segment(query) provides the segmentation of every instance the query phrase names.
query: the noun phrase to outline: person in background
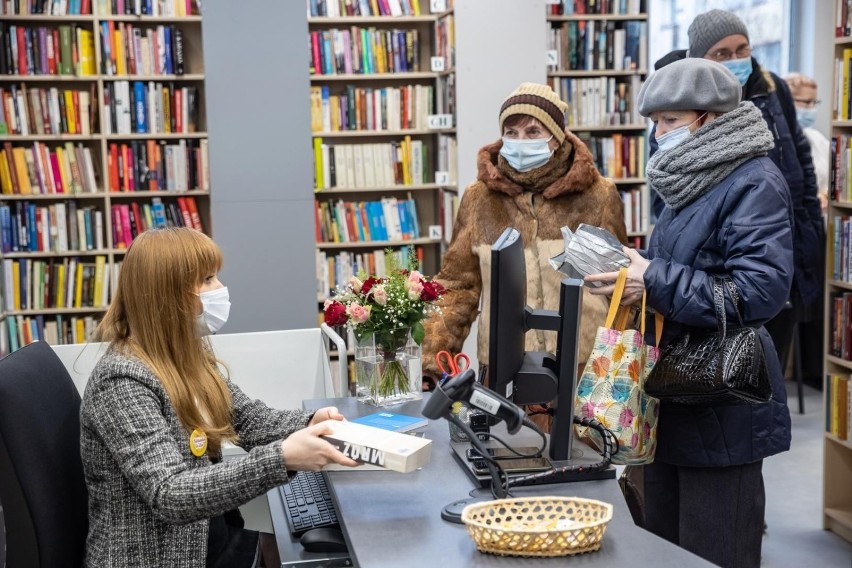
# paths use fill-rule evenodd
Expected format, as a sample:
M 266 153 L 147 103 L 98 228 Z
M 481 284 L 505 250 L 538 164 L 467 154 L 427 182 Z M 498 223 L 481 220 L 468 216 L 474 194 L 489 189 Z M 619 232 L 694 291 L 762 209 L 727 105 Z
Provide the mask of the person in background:
M 790 73 L 783 77 L 790 89 L 796 109 L 797 121 L 809 143 L 817 179 L 818 195 L 823 216 L 826 212 L 828 203 L 830 155 L 830 143 L 827 137 L 813 126 L 816 119 L 817 109 L 821 102 L 818 98 L 818 85 L 812 78 L 796 73 Z
M 772 400 L 759 405 L 740 401 L 717 406 L 684 405 L 665 401 L 660 405 L 655 462 L 644 466 L 644 528 L 722 567 L 759 567 L 765 505 L 762 465 L 764 458 L 790 449 L 791 427 L 782 371 L 769 335 L 762 325 L 781 310 L 793 281 L 794 263 L 790 196 L 784 176 L 768 156 L 775 142 L 760 112 L 751 101 L 740 102 L 740 85 L 735 75 L 720 64 L 706 59 L 689 58 L 674 62 L 651 75 L 638 93 L 638 111 L 655 123 L 658 149 L 646 167 L 649 184 L 662 196 L 665 205 L 652 232 L 646 254 L 625 248 L 630 259 L 623 305 L 636 303 L 646 291 L 648 305 L 666 318 L 660 348 L 664 348 L 692 330 L 717 330 L 713 291 L 714 277 L 729 277 L 740 291 L 739 311 L 746 326 L 758 327 L 772 388 Z M 608 283 L 591 293 L 611 295 L 617 272 L 587 276 L 585 281 Z M 727 292 L 725 306 L 728 321 L 737 321 L 734 303 Z
M 796 107 L 787 84 L 775 74 L 762 68 L 753 56 L 747 28 L 740 18 L 731 12 L 715 9 L 698 15 L 688 28 L 689 50 L 674 50 L 655 63 L 655 69 L 660 69 L 671 62 L 687 57 L 708 59 L 721 63 L 734 73 L 742 87 L 742 99 L 750 101 L 759 109 L 773 137 L 774 145 L 768 155 L 781 171 L 789 188 L 795 222 L 793 241 L 795 264 L 794 280 L 788 303 L 782 311 L 766 325 L 774 342 L 783 366 L 786 366 L 793 336 L 799 321 L 810 319 L 807 315 L 821 310 L 821 276 L 823 272 L 821 255 L 814 252 L 821 249 L 824 231 L 810 146 L 797 121 Z M 658 217 L 664 206 L 660 196 L 652 191 L 652 204 L 655 213 Z M 649 144 L 651 156 L 657 150 L 653 130 Z
M 486 291 L 490 289 L 491 246 L 508 226 L 520 231 L 525 248 L 527 288 L 527 304 L 534 308 L 558 310 L 560 285 L 563 275 L 549 265 L 549 259 L 565 250 L 561 229 L 565 225 L 572 230 L 584 223 L 609 229 L 623 244 L 627 240 L 621 198 L 612 181 L 600 175 L 586 145 L 566 128 L 566 106 L 547 85 L 523 83 L 502 103 L 498 119 L 501 138 L 479 150 L 477 157 L 477 180 L 467 187 L 461 201 L 451 241 L 436 278 L 447 290 L 441 305 L 441 313 L 433 314 L 425 323 L 426 334 L 423 345 L 423 371 L 432 380 L 441 379 L 434 355 L 439 351 L 459 352 L 474 320 L 479 316 L 477 355 L 481 365 L 488 362 L 490 296 Z M 585 361 L 591 351 L 596 329 L 605 319 L 606 301 L 584 295 L 579 361 Z M 555 352 L 556 332 L 530 331 L 526 336 L 526 350 Z
M 327 463 L 358 465 L 320 437 L 331 430 L 325 420 L 343 420 L 336 408 L 327 407 L 314 412 L 274 410 L 244 394 L 224 373 L 205 336 L 216 332 L 226 322 L 230 308 L 227 290 L 216 277 L 223 261 L 219 248 L 203 233 L 186 227 L 149 230 L 137 236 L 125 255 L 114 298 L 96 332 L 96 339 L 110 342 L 107 352 L 98 362 L 85 389 L 81 409 L 81 453 L 89 496 L 89 523 L 85 567 L 254 567 L 259 534 L 243 530 L 237 507 L 287 481 L 296 470 L 317 470 Z M 223 461 L 221 449 L 226 441 L 245 448 L 249 454 Z

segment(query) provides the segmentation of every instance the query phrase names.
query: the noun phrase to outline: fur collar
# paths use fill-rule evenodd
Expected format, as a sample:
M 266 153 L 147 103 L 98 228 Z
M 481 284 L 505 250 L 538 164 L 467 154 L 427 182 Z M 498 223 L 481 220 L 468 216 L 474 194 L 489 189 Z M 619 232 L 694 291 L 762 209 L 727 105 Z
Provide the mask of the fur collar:
M 477 158 L 478 180 L 491 190 L 501 192 L 511 196 L 519 195 L 526 191 L 541 193 L 546 199 L 554 198 L 568 193 L 584 191 L 600 180 L 601 176 L 595 166 L 591 153 L 583 142 L 566 128 L 566 139 L 554 153 L 553 157 L 543 166 L 524 173 L 514 171 L 499 154 L 503 140 L 499 140 L 480 149 Z

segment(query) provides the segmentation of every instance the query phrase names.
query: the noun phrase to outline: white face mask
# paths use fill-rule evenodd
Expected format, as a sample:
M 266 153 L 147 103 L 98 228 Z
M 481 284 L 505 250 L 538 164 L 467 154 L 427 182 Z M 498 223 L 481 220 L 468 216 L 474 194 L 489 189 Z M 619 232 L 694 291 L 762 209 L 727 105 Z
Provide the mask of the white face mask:
M 546 139 L 517 139 L 503 138 L 503 143 L 500 153 L 511 167 L 518 172 L 525 172 L 540 167 L 549 161 L 553 153 L 548 144 L 553 137 Z
M 708 113 L 705 113 L 691 123 L 674 129 L 660 136 L 656 136 L 659 151 L 667 151 L 679 145 L 687 139 L 691 134 L 689 128 Z
M 199 294 L 200 299 L 202 303 L 202 313 L 197 316 L 197 329 L 199 337 L 217 333 L 227 321 L 231 305 L 229 298 L 229 293 L 227 287 L 223 287 L 217 289 L 203 292 Z

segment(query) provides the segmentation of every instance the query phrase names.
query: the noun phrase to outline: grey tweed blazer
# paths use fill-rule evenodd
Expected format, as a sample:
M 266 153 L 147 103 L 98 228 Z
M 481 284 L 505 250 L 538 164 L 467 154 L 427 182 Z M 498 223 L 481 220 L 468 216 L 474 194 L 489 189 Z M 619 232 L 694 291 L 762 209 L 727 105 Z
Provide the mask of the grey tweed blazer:
M 241 505 L 288 480 L 278 441 L 308 424 L 311 414 L 300 411 L 276 411 L 256 400 L 249 399 L 236 385 L 227 380 L 233 398 L 234 426 L 248 455 L 213 465 L 207 454 L 196 458 L 189 450 L 189 434 L 179 421 L 165 390 L 150 369 L 137 359 L 110 349 L 97 364 L 86 387 L 81 408 L 81 453 L 89 495 L 89 525 L 85 562 L 86 567 L 192 568 L 205 566 L 209 519 Z

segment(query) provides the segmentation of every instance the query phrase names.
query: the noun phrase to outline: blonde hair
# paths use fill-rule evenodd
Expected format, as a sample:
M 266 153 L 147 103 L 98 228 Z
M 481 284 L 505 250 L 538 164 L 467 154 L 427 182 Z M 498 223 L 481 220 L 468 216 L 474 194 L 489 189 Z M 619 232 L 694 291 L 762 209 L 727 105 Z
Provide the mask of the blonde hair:
M 105 316 L 96 330 L 95 340 L 109 341 L 120 351 L 134 355 L 147 364 L 162 384 L 168 395 L 179 419 L 188 432 L 196 428 L 202 429 L 207 435 L 209 449 L 213 455 L 218 454 L 223 440 L 236 441 L 237 437 L 232 424 L 232 400 L 230 392 L 217 367 L 218 363 L 207 342 L 198 338 L 196 324 L 200 306 L 197 291 L 207 277 L 218 272 L 222 264 L 221 250 L 209 237 L 198 231 L 187 228 L 165 228 L 146 231 L 137 236 L 128 250 L 121 267 L 117 288 Z
M 808 87 L 818 89 L 817 83 L 811 78 L 798 73 L 790 73 L 784 76 L 784 79 L 792 91 L 797 91 L 803 87 Z

